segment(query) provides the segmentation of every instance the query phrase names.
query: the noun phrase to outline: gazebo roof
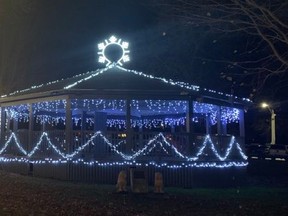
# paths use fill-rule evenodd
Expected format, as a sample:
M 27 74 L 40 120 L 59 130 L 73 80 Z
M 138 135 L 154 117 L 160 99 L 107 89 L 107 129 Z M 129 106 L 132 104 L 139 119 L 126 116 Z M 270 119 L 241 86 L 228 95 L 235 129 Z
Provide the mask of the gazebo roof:
M 34 97 L 31 95 L 39 95 L 36 97 L 56 95 L 60 92 L 63 94 L 70 94 L 68 93 L 78 91 L 83 93 L 89 91 L 110 91 L 117 92 L 121 91 L 132 92 L 153 92 L 153 94 L 161 92 L 167 94 L 175 92 L 179 95 L 193 95 L 221 100 L 231 101 L 232 97 L 234 102 L 242 104 L 250 103 L 249 99 L 240 98 L 219 92 L 182 82 L 176 82 L 170 79 L 168 79 L 157 77 L 133 70 L 126 69 L 115 64 L 113 64 L 104 68 L 74 76 L 70 78 L 59 80 L 36 86 L 33 86 L 29 88 L 11 93 L 0 97 L 2 102 L 20 100 Z

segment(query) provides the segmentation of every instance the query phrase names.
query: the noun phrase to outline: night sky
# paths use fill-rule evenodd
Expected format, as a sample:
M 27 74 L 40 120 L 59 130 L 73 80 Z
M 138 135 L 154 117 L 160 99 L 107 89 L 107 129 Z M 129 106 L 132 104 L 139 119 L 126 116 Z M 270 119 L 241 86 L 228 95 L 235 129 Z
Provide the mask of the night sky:
M 165 18 L 154 5 L 155 1 L 117 0 L 36 0 L 0 0 L 0 93 L 2 94 L 29 87 L 33 85 L 72 76 L 105 66 L 97 62 L 97 44 L 113 34 L 130 43 L 130 62 L 124 65 L 124 67 L 167 78 L 171 78 L 175 80 L 184 81 L 229 93 L 232 91 L 239 96 L 248 97 L 251 91 L 251 86 L 238 85 L 241 82 L 248 82 L 244 79 L 239 81 L 237 86 L 233 86 L 231 80 L 221 78 L 221 73 L 229 71 L 235 73 L 239 72 L 237 68 L 230 64 L 219 62 L 212 62 L 208 59 L 220 59 L 239 57 L 247 48 L 247 41 L 256 40 L 240 34 L 234 37 L 223 34 L 211 34 L 204 28 L 192 28 L 175 22 L 171 19 Z M 275 91 L 272 80 L 261 93 L 258 100 L 272 97 L 283 101 L 286 97 L 286 90 Z M 262 51 L 256 55 L 265 55 L 266 50 Z M 252 118 L 258 118 L 253 113 Z M 282 107 L 281 112 L 285 114 Z M 262 111 L 260 114 L 266 116 Z
M 1 1 L 1 9 L 3 10 L 1 31 L 2 39 L 1 55 L 8 56 L 1 63 L 1 68 L 17 74 L 24 73 L 28 75 L 24 77 L 25 83 L 20 83 L 21 87 L 56 79 L 68 77 L 101 67 L 97 62 L 97 53 L 96 46 L 98 42 L 114 34 L 126 40 L 131 41 L 131 51 L 136 51 L 135 44 L 130 40 L 139 40 L 136 35 L 142 35 L 141 31 L 147 31 L 148 28 L 154 28 L 157 22 L 154 15 L 140 5 L 136 4 L 131 1 L 121 4 L 117 1 L 62 1 L 41 1 Z M 17 68 L 13 65 L 17 63 Z M 134 60 L 130 62 L 137 63 Z M 139 44 L 142 46 L 146 44 Z
M 2 58 L 1 65 L 1 74 L 16 74 L 18 79 L 17 86 L 13 80 L 5 80 L 2 92 L 6 92 L 57 79 L 68 77 L 104 66 L 97 62 L 97 43 L 114 34 L 122 39 L 130 42 L 131 62 L 124 66 L 128 68 L 168 78 L 185 81 L 231 93 L 231 83 L 220 78 L 221 70 L 227 70 L 230 66 L 208 62 L 201 57 L 203 56 L 210 58 L 214 56 L 235 55 L 239 49 L 239 39 L 229 41 L 226 37 L 211 36 L 206 33 L 204 29 L 194 29 L 181 26 L 169 20 L 164 19 L 150 1 L 143 2 L 130 0 L 121 1 L 111 0 L 99 1 L 87 0 L 83 2 L 75 0 L 30 1 L 2 0 L 1 5 L 2 12 L 1 37 L 2 44 L 1 51 Z M 243 89 L 238 94 L 247 97 L 248 92 Z M 15 85 L 8 85 L 11 81 Z

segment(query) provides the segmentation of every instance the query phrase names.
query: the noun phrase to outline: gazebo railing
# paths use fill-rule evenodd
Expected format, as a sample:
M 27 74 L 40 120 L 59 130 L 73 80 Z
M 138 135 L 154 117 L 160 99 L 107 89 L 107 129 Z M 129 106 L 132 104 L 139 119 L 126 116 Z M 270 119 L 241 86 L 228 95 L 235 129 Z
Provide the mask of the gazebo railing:
M 213 147 L 221 157 L 225 155 L 227 150 L 231 144 L 232 136 L 218 136 L 209 135 L 213 145 L 210 142 L 205 144 L 206 135 L 200 134 L 194 134 L 174 132 L 175 133 L 167 132 L 160 133 L 158 132 L 133 132 L 131 139 L 127 139 L 127 134 L 122 132 L 115 132 L 97 133 L 94 131 L 73 131 L 71 135 L 71 143 L 66 143 L 65 131 L 61 130 L 52 130 L 45 133 L 38 131 L 29 132 L 28 130 L 18 130 L 15 134 L 16 139 L 11 139 L 9 144 L 1 153 L 1 155 L 6 154 L 18 156 L 24 155 L 19 148 L 20 145 L 32 158 L 47 158 L 45 157 L 59 158 L 69 155 L 74 158 L 93 159 L 101 160 L 107 158 L 125 159 L 123 155 L 134 159 L 138 158 L 145 159 L 157 157 L 175 159 L 186 159 L 182 156 L 188 157 L 192 157 L 198 154 L 200 150 L 204 148 L 203 145 L 209 145 L 201 155 L 202 160 L 215 159 L 215 151 L 213 154 Z M 4 148 L 7 143 L 9 138 L 13 132 L 5 132 L 0 145 L 0 150 Z M 235 150 L 231 151 L 230 157 L 235 157 L 240 154 Z M 243 139 L 238 137 L 234 139 L 243 147 Z

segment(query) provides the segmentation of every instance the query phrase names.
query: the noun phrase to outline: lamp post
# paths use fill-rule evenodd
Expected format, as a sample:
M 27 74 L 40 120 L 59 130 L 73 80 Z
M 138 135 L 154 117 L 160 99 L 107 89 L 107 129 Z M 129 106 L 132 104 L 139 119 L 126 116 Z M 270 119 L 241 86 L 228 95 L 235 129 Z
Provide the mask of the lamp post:
M 263 103 L 261 104 L 262 108 L 268 108 L 269 112 L 270 110 L 271 116 L 271 144 L 275 144 L 276 142 L 276 134 L 275 119 L 276 113 L 275 115 L 274 109 L 269 106 L 269 104 L 265 103 Z

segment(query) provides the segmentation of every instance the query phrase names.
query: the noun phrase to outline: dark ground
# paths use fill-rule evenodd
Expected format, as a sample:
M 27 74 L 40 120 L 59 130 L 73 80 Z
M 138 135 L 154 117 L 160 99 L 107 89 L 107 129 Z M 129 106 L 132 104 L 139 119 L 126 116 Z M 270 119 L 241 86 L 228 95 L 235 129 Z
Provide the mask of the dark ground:
M 160 195 L 151 193 L 145 194 L 133 194 L 129 192 L 126 194 L 119 194 L 115 193 L 115 185 L 105 185 L 79 184 L 49 179 L 45 179 L 34 177 L 8 173 L 0 170 L 0 215 L 38 215 L 132 215 L 155 215 L 159 216 L 166 215 L 259 215 L 287 215 L 288 209 L 288 190 L 286 177 L 270 178 L 249 177 L 246 186 L 242 186 L 238 188 L 196 188 L 192 189 L 174 188 L 165 188 L 165 194 Z

